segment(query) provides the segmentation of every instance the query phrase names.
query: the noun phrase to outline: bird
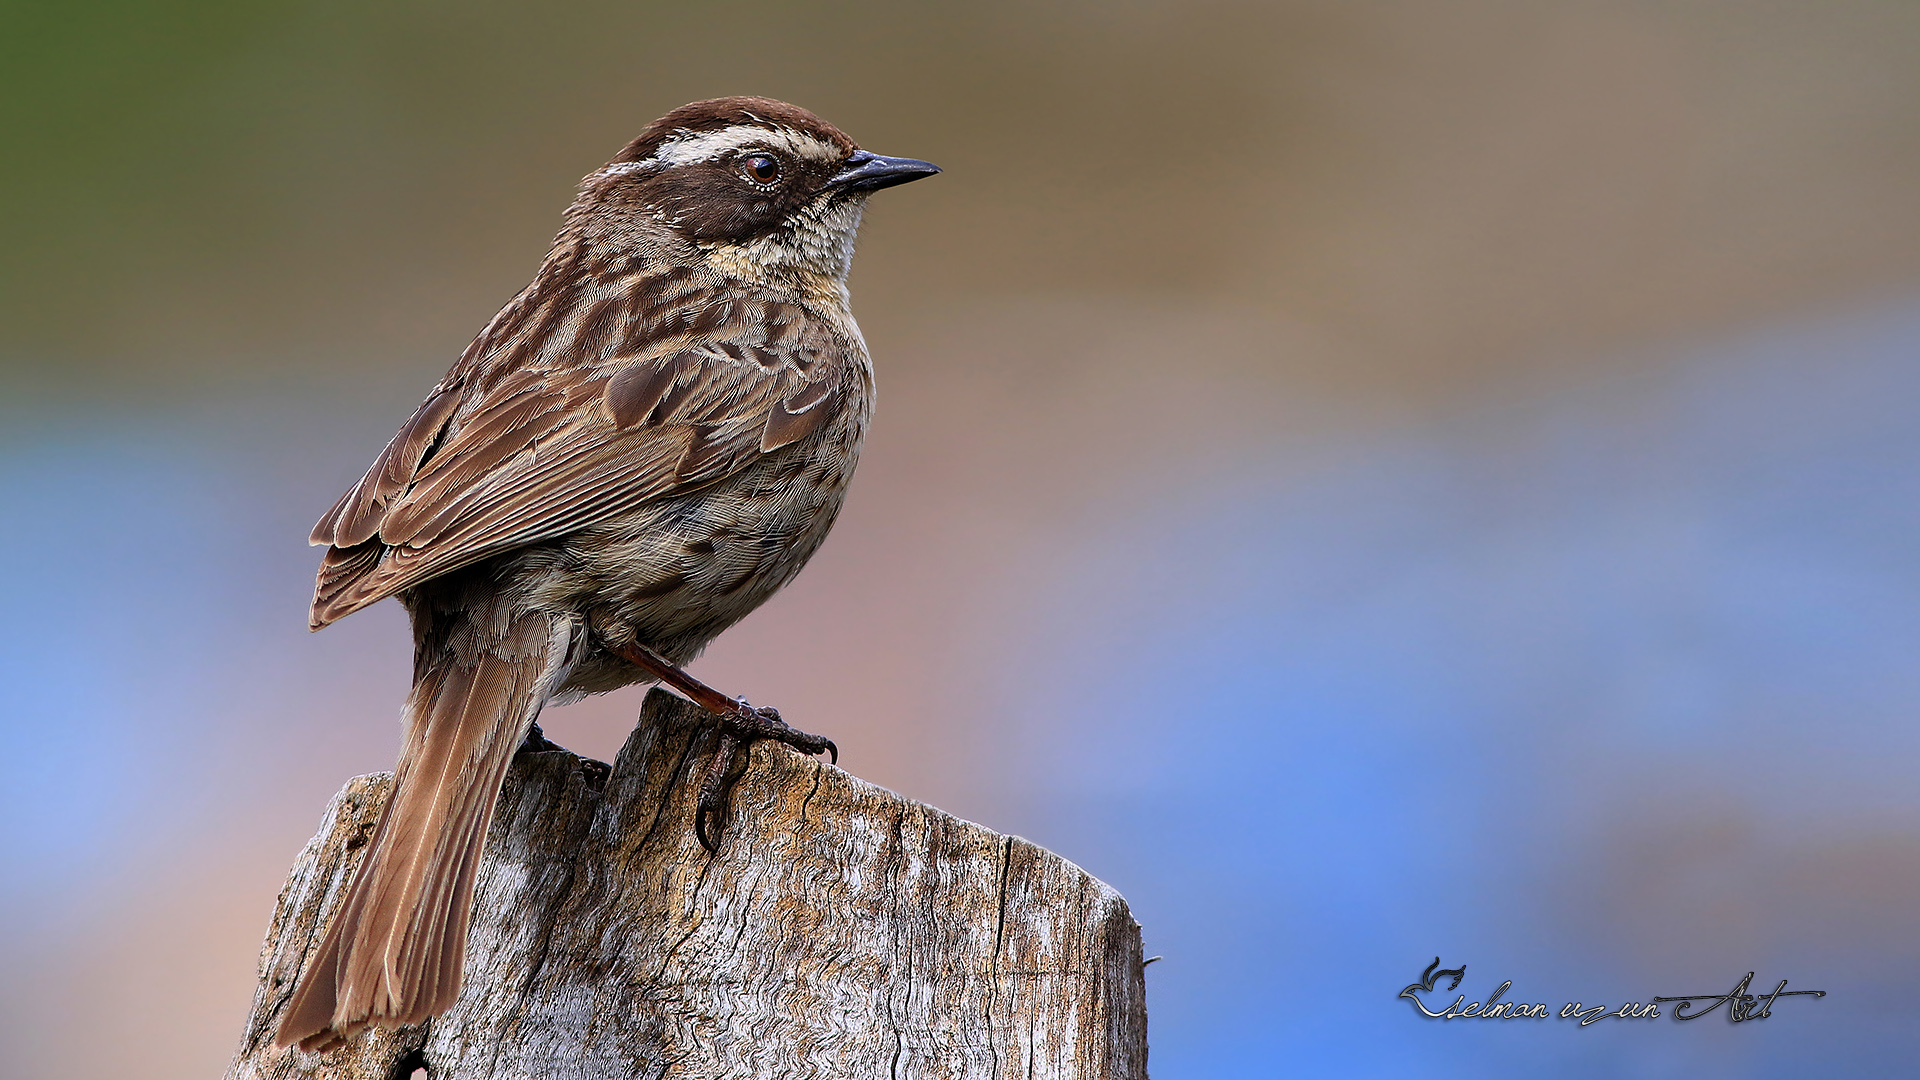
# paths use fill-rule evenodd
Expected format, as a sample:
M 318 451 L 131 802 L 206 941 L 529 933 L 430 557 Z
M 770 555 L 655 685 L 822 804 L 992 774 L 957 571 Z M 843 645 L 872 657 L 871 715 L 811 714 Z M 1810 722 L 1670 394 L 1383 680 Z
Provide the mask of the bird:
M 840 510 L 874 407 L 873 365 L 850 308 L 847 278 L 864 206 L 873 192 L 939 173 L 931 162 L 873 154 L 808 110 L 770 98 L 726 96 L 671 110 L 585 179 L 535 277 L 487 324 L 352 488 L 318 521 L 309 541 L 324 548 L 309 617 L 314 631 L 389 596 L 408 609 L 415 643 L 413 685 L 403 708 L 404 740 L 391 787 L 351 886 L 288 999 L 274 1042 L 319 1051 L 343 1044 L 367 1027 L 414 1025 L 448 1009 L 458 996 L 475 874 L 506 769 L 546 703 L 657 680 L 710 712 L 721 733 L 702 782 L 694 831 L 712 851 L 731 757 L 750 740 L 772 737 L 807 754 L 838 753 L 832 741 L 788 727 L 776 711 L 719 693 L 681 670 L 710 642 L 792 580 L 821 544 Z

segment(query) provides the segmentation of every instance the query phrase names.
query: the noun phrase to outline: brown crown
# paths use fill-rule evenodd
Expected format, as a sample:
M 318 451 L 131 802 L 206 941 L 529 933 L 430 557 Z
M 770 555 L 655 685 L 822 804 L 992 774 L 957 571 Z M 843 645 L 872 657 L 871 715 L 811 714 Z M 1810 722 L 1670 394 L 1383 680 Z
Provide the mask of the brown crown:
M 839 147 L 846 156 L 859 149 L 849 136 L 804 108 L 769 98 L 746 96 L 735 96 L 700 101 L 681 106 L 652 123 L 643 133 L 612 159 L 610 163 L 635 162 L 651 156 L 667 138 L 680 131 L 698 132 L 722 129 L 743 124 L 753 124 L 771 129 L 784 127 L 810 135 Z

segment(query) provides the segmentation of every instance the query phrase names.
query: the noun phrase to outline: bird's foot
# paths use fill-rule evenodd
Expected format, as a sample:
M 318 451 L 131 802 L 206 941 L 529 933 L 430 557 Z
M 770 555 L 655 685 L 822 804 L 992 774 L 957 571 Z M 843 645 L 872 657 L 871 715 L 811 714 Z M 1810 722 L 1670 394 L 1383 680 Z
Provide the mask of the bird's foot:
M 715 853 L 726 823 L 729 794 L 738 774 L 733 764 L 740 749 L 758 739 L 772 739 L 809 755 L 825 753 L 837 764 L 837 746 L 830 739 L 797 730 L 784 722 L 774 708 L 758 708 L 736 698 L 731 708 L 714 714 L 718 721 L 718 742 L 703 774 L 696 809 L 695 836 L 708 853 Z
M 837 764 L 837 746 L 832 740 L 795 729 L 782 720 L 777 710 L 770 707 L 754 707 L 742 699 L 736 699 L 733 708 L 719 714 L 720 729 L 739 739 L 749 742 L 758 739 L 769 739 L 780 742 L 808 755 L 828 754 L 832 763 Z
M 537 722 L 530 726 L 529 731 L 516 751 L 516 755 L 560 751 L 564 751 L 564 747 L 546 738 Z

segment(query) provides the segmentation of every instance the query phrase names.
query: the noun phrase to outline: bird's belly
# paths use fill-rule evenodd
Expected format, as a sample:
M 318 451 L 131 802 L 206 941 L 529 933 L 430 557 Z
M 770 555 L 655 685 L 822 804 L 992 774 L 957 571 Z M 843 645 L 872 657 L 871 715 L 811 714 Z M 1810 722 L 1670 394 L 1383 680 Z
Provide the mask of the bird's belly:
M 822 543 L 843 502 L 851 464 L 803 452 L 768 455 L 747 469 L 700 491 L 656 501 L 565 538 L 548 549 L 545 569 L 563 572 L 531 575 L 525 580 L 540 581 L 534 603 L 539 607 L 583 613 L 597 642 L 640 641 L 680 664 L 692 659 L 715 637 L 791 581 Z M 592 693 L 640 681 L 640 670 L 597 648 L 581 659 L 562 689 L 576 693 Z

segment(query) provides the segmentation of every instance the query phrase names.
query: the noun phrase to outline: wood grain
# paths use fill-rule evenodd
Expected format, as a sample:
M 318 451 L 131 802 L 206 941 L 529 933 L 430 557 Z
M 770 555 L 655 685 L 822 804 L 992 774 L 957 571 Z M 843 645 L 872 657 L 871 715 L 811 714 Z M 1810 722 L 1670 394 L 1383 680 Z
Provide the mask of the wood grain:
M 718 856 L 707 856 L 692 836 L 694 777 L 712 742 L 695 707 L 656 689 L 612 768 L 563 751 L 521 754 L 507 778 L 479 876 L 462 995 L 449 1012 L 419 1027 L 369 1032 L 344 1049 L 317 1055 L 272 1048 L 271 1034 L 300 968 L 342 896 L 391 782 L 386 774 L 356 778 L 338 794 L 287 879 L 263 950 L 253 1008 L 229 1078 L 391 1079 L 424 1067 L 431 1078 L 714 1077 L 1145 1078 L 1146 1018 L 1139 929 L 1118 893 L 1053 853 L 917 803 L 775 744 L 757 744 L 732 796 L 733 813 Z

